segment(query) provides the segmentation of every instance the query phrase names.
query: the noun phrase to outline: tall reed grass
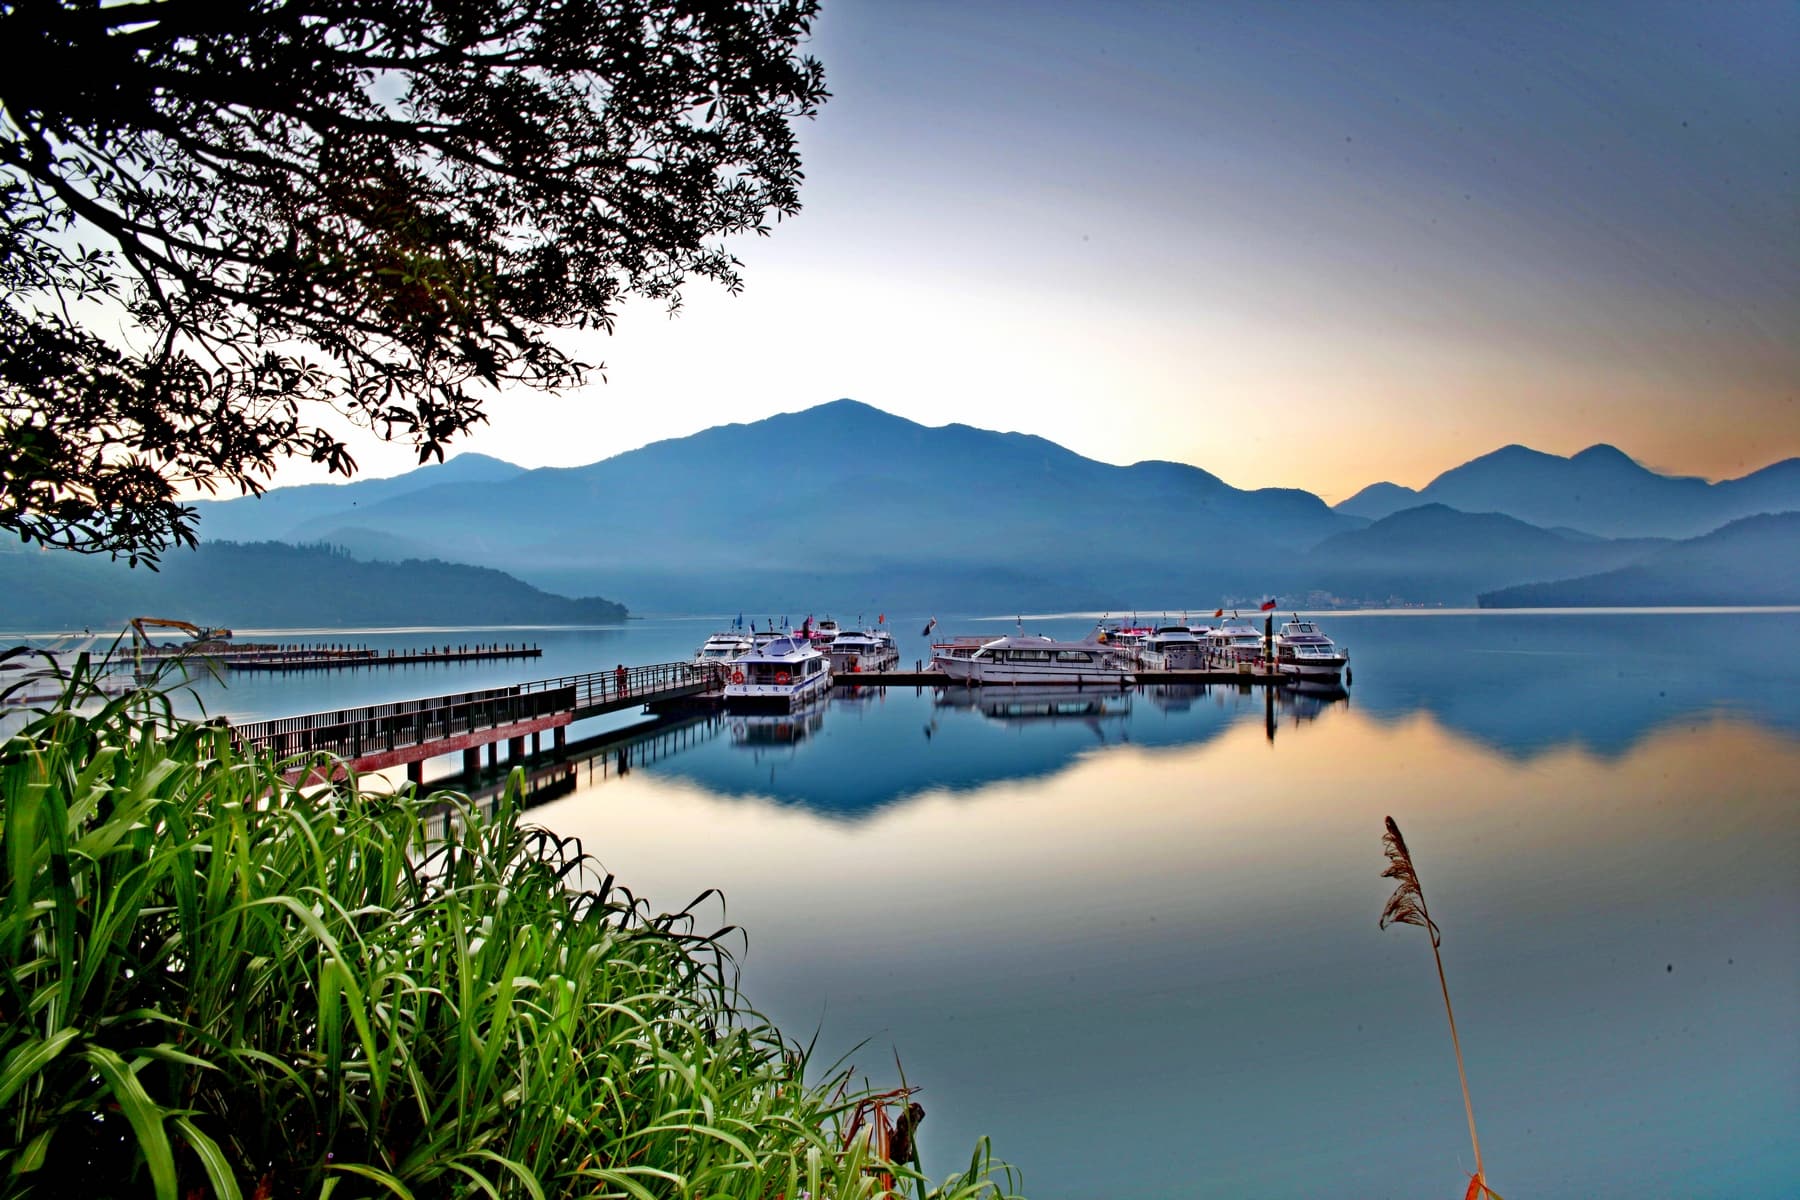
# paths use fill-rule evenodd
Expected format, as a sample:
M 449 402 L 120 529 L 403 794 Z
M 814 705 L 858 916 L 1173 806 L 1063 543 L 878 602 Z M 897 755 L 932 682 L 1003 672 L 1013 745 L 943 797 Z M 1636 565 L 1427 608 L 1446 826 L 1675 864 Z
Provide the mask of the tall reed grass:
M 0 1196 L 188 1197 L 583 1197 L 854 1198 L 885 1192 L 865 1144 L 841 1141 L 842 1122 L 860 1097 L 835 1077 L 808 1081 L 808 1054 L 743 1005 L 721 935 L 698 931 L 694 911 L 658 915 L 603 875 L 575 844 L 523 823 L 513 790 L 486 816 L 455 795 L 385 794 L 351 782 L 302 791 L 283 781 L 288 765 L 239 753 L 221 728 L 175 721 L 158 693 L 93 697 L 77 678 L 62 701 L 28 716 L 0 748 Z M 980 1143 L 966 1171 L 934 1187 L 908 1166 L 881 1165 L 908 1194 L 940 1200 L 999 1199 L 1015 1186 Z

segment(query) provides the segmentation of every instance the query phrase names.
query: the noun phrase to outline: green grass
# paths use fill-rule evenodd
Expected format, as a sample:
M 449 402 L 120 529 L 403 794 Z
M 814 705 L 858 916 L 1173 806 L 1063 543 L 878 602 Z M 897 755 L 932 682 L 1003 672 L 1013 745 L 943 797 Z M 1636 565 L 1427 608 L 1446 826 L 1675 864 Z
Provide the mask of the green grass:
M 159 694 L 89 697 L 78 680 L 62 702 L 20 719 L 0 750 L 0 1196 L 188 1197 L 744 1197 L 824 1200 L 883 1194 L 878 1175 L 840 1142 L 842 1123 L 859 1096 L 838 1077 L 808 1080 L 808 1054 L 743 1005 L 720 934 L 699 932 L 694 913 L 656 914 L 603 876 L 575 845 L 522 822 L 514 792 L 487 816 L 449 792 L 418 799 L 345 784 L 301 791 L 284 781 L 283 764 L 238 754 L 221 728 L 175 722 Z M 894 1172 L 908 1196 L 999 1200 L 1013 1182 L 991 1165 L 982 1142 L 964 1173 L 934 1186 L 907 1168 Z

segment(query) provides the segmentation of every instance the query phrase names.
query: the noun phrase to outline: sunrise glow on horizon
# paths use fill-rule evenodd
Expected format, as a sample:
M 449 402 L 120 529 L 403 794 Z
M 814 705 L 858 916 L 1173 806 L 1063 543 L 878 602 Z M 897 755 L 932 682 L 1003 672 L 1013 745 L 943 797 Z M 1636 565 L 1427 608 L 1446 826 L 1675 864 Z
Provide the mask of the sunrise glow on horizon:
M 801 134 L 807 174 L 800 217 L 733 247 L 747 268 L 741 297 L 695 286 L 674 320 L 652 305 L 627 309 L 614 335 L 571 343 L 606 376 L 565 397 L 505 395 L 490 405 L 491 423 L 455 446 L 531 466 L 581 466 L 668 437 L 852 398 L 915 421 L 1034 433 L 1106 463 L 1168 458 L 1202 467 L 1238 487 L 1300 486 L 1333 503 L 1380 479 L 1419 488 L 1443 471 L 1511 443 L 1565 456 L 1605 441 L 1656 470 L 1716 479 L 1740 476 L 1800 452 L 1800 76 L 1790 68 L 1800 9 L 1788 4 L 1364 5 L 974 3 L 826 0 L 811 50 L 825 65 L 833 98 Z M 404 449 L 356 444 L 366 475 L 394 474 L 415 465 Z M 296 468 L 280 484 L 323 478 Z

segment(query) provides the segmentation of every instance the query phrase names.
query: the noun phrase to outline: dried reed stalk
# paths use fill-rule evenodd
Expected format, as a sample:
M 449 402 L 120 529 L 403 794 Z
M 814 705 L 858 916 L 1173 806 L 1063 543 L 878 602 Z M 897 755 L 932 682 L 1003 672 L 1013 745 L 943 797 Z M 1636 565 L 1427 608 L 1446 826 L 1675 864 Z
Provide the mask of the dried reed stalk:
M 1477 1200 L 1481 1196 L 1500 1197 L 1487 1186 L 1460 1044 L 1440 954 L 1441 932 L 1430 916 L 1417 874 L 1404 839 L 1393 818 L 1388 816 L 1382 845 L 1390 866 L 1382 873 L 1384 878 L 1394 878 L 1398 882 L 1381 915 L 1379 924 L 1382 929 L 1395 922 L 1425 927 L 1429 932 L 1454 1049 L 1475 1160 L 1475 1169 L 1464 1200 Z

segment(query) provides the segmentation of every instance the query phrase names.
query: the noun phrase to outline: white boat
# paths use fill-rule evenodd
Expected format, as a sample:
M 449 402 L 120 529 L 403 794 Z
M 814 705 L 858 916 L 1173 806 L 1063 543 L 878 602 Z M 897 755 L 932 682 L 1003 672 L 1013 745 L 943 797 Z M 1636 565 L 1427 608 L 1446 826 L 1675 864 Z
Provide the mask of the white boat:
M 754 642 L 750 633 L 738 631 L 726 631 L 712 634 L 697 651 L 692 661 L 695 666 L 705 666 L 731 662 L 754 648 Z
M 891 636 L 870 629 L 838 633 L 826 648 L 829 654 L 834 675 L 888 670 L 898 663 L 898 651 Z
M 1143 653 L 1151 631 L 1148 627 L 1116 625 L 1101 629 L 1101 637 L 1115 657 L 1134 666 L 1147 665 L 1144 660 Z
M 1346 648 L 1338 646 L 1320 630 L 1315 622 L 1296 618 L 1283 624 L 1274 637 L 1277 670 L 1283 675 L 1311 682 L 1336 682 L 1347 667 L 1349 656 Z
M 728 708 L 770 708 L 786 711 L 809 699 L 826 694 L 831 688 L 832 675 L 829 657 L 808 639 L 795 635 L 775 639 L 734 660 L 723 697 Z
M 1186 625 L 1166 625 L 1158 628 L 1144 641 L 1139 657 L 1146 670 L 1173 671 L 1198 670 L 1205 669 L 1206 657 L 1202 643 Z
M 1241 664 L 1251 663 L 1263 656 L 1263 633 L 1246 619 L 1233 617 L 1208 630 L 1204 639 L 1208 666 L 1214 669 L 1232 669 Z
M 1086 640 L 1075 642 L 1022 634 L 988 641 L 966 657 L 952 655 L 940 659 L 934 656 L 934 662 L 950 679 L 977 684 L 1064 684 L 1126 686 L 1135 682 L 1131 665 L 1115 655 L 1108 644 L 1100 640 L 1101 631 L 1097 629 Z
M 932 643 L 932 654 L 930 662 L 930 669 L 948 674 L 946 662 L 952 659 L 968 659 L 983 646 L 994 639 L 985 635 L 957 635 L 947 641 Z

